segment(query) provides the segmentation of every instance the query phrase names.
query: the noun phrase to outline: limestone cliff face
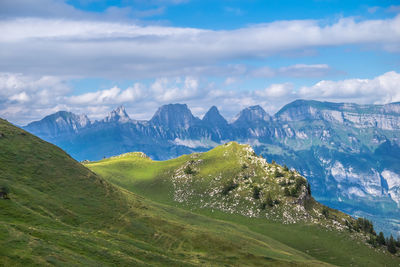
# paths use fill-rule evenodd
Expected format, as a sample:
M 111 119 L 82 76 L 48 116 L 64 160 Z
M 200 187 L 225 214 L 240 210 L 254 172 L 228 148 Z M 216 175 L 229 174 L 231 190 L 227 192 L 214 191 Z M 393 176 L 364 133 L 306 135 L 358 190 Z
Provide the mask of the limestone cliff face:
M 278 121 L 290 122 L 308 120 L 322 120 L 331 123 L 340 124 L 360 128 L 376 128 L 384 130 L 396 130 L 400 129 L 400 103 L 394 103 L 383 105 L 362 105 L 342 103 L 334 103 L 302 100 L 298 100 L 287 105 L 275 115 Z

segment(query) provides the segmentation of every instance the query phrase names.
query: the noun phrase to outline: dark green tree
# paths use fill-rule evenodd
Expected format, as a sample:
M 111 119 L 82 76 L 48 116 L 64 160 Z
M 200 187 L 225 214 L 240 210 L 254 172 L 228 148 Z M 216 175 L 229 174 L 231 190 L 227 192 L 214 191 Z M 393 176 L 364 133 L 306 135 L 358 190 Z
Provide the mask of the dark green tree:
M 309 183 L 307 183 L 307 191 L 310 196 L 311 194 L 311 188 Z
M 322 210 L 322 213 L 325 218 L 328 218 L 329 216 L 329 211 L 328 207 L 324 206 Z
M 391 235 L 388 242 L 387 247 L 388 251 L 393 254 L 395 254 L 397 251 L 396 244 L 394 239 L 392 235 Z
M 289 169 L 286 164 L 285 166 L 284 164 L 284 168 L 283 168 L 286 173 L 287 171 L 288 173 Z
M 365 218 L 360 218 L 362 217 L 358 218 L 356 222 L 356 226 L 355 226 L 357 230 L 360 230 L 366 233 L 374 234 L 374 235 L 376 234 L 374 230 L 374 228 L 372 222 Z
M 380 232 L 377 238 L 377 241 L 379 245 L 384 245 L 386 244 L 385 239 L 383 232 Z

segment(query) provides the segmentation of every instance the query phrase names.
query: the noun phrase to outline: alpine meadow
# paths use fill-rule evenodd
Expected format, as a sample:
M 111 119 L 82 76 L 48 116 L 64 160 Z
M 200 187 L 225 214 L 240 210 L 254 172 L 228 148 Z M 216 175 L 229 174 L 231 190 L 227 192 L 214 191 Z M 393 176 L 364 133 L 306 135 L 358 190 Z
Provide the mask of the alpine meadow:
M 400 2 L 391 0 L 346 1 L 342 0 L 254 0 L 250 1 L 236 0 L 0 0 L 0 266 L 347 266 L 400 266 Z

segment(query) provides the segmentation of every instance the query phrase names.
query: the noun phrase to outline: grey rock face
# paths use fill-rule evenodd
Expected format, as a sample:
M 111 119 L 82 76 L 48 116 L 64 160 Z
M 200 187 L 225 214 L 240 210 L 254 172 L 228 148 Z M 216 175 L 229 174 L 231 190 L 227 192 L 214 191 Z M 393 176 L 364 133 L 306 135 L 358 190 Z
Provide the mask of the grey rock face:
M 46 117 L 39 121 L 33 122 L 24 127 L 27 130 L 34 133 L 39 136 L 45 138 L 51 138 L 59 136 L 72 135 L 78 133 L 82 129 L 90 125 L 91 123 L 89 119 L 86 115 L 77 115 L 70 112 L 62 111 L 53 114 Z
M 158 109 L 152 118 L 149 122 L 156 126 L 160 126 L 164 127 L 168 129 L 184 129 L 186 130 L 200 121 L 199 119 L 193 116 L 191 112 L 188 108 L 186 104 L 170 104 L 162 106 Z
M 212 106 L 204 116 L 202 120 L 203 123 L 208 126 L 215 127 L 219 128 L 228 127 L 228 123 L 226 119 L 220 114 L 218 109 L 216 106 Z
M 124 107 L 122 106 L 121 106 L 116 109 L 110 112 L 107 117 L 102 121 L 104 122 L 118 122 L 125 123 L 131 121 Z
M 257 105 L 246 108 L 239 113 L 234 120 L 234 125 L 246 125 L 256 123 L 262 123 L 270 120 L 270 117 L 261 106 Z

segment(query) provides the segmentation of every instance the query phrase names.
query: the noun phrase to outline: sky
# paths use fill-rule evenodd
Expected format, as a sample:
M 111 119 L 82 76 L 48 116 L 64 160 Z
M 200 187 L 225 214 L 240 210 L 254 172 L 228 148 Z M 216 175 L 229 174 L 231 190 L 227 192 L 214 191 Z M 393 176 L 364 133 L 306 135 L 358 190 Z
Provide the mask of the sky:
M 217 106 L 223 115 L 231 121 L 242 108 L 260 104 L 271 116 L 286 104 L 298 99 L 367 104 L 382 104 L 400 101 L 400 0 L 361 1 L 317 0 L 292 1 L 288 0 L 118 0 L 0 0 L 0 116 L 18 125 L 23 125 L 60 110 L 88 115 L 93 121 L 101 119 L 118 106 L 123 105 L 132 119 L 150 119 L 159 106 L 171 103 L 186 103 L 195 115 L 201 118 L 213 104 Z

